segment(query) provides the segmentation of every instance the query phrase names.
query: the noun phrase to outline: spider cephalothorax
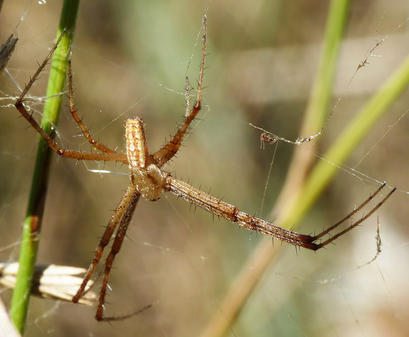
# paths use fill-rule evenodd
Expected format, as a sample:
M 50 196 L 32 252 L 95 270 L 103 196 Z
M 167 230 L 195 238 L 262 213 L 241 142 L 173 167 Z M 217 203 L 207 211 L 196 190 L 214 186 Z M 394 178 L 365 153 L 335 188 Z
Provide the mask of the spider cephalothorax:
M 128 119 L 125 127 L 127 156 L 130 170 L 131 181 L 136 187 L 141 196 L 147 200 L 152 201 L 158 200 L 161 196 L 165 180 L 165 175 L 156 164 L 151 156 L 149 156 L 148 147 L 147 147 L 143 121 L 139 118 L 135 119 Z

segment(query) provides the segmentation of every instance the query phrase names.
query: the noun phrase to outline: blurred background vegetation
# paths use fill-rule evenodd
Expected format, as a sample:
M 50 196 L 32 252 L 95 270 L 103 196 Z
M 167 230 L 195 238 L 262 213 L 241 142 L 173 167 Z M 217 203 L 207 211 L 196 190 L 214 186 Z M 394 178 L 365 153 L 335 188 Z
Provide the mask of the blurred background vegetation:
M 197 2 L 183 1 L 105 1 L 81 3 L 72 53 L 76 105 L 82 117 L 98 139 L 120 151 L 124 150 L 123 127 L 126 119 L 141 116 L 145 122 L 150 150 L 156 150 L 172 134 L 183 116 L 185 75 L 195 84 L 199 69 L 201 16 L 208 14 L 208 43 L 203 111 L 178 156 L 165 169 L 179 177 L 253 214 L 267 217 L 283 183 L 294 146 L 279 144 L 266 196 L 264 210 L 260 208 L 274 146 L 259 150 L 259 133 L 247 125 L 251 122 L 289 139 L 296 139 L 317 65 L 328 8 L 328 1 L 244 1 Z M 409 294 L 405 281 L 409 275 L 407 234 L 408 172 L 408 116 L 403 116 L 391 130 L 391 126 L 408 110 L 409 95 L 405 92 L 354 153 L 346 165 L 401 189 L 378 213 L 384 249 L 376 263 L 357 269 L 376 253 L 376 216 L 331 247 L 317 253 L 287 248 L 277 264 L 267 273 L 229 333 L 233 336 L 407 336 L 409 331 L 407 302 Z M 262 237 L 195 209 L 169 195 L 154 203 L 140 202 L 111 276 L 112 291 L 108 298 L 107 312 L 118 316 L 153 302 L 153 308 L 129 320 L 108 324 L 94 322 L 94 309 L 78 305 L 33 299 L 26 336 L 116 336 L 197 336 L 205 327 L 248 256 Z M 331 105 L 332 113 L 320 138 L 319 153 L 323 153 L 363 104 L 396 68 L 409 52 L 408 32 L 409 6 L 406 1 L 365 0 L 352 2 Z M 128 182 L 126 175 L 90 173 L 87 169 L 101 169 L 127 173 L 127 168 L 120 165 L 85 164 L 54 157 L 46 207 L 39 262 L 87 266 L 102 231 Z M 37 136 L 12 107 L 1 107 L 0 119 L 0 251 L 2 260 L 16 260 L 19 248 L 1 249 L 18 242 L 26 206 Z M 5 1 L 0 16 L 0 41 L 6 41 L 23 15 L 23 20 L 16 30 L 19 40 L 7 69 L 22 87 L 52 46 L 59 18 L 60 2 Z M 300 228 L 305 233 L 317 232 L 347 213 L 375 189 L 375 184 L 359 178 L 349 170 L 339 174 Z M 69 115 L 66 102 L 57 131 L 58 141 L 68 148 L 90 150 Z M 0 74 L 0 97 L 15 96 L 19 91 L 5 74 Z M 44 96 L 47 77 L 45 71 L 30 93 L 34 96 Z M 382 38 L 382 43 L 368 60 L 369 64 L 355 73 L 358 65 Z

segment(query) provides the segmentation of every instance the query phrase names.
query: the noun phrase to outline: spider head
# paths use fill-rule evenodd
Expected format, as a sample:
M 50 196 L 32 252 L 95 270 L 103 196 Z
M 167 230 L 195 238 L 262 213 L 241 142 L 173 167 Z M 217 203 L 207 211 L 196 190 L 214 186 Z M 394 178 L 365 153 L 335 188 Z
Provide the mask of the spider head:
M 139 193 L 147 200 L 151 201 L 155 201 L 159 199 L 162 193 L 165 178 L 165 174 L 154 164 L 150 164 L 146 169 L 135 169 L 131 170 L 131 179 L 132 183 L 136 186 Z

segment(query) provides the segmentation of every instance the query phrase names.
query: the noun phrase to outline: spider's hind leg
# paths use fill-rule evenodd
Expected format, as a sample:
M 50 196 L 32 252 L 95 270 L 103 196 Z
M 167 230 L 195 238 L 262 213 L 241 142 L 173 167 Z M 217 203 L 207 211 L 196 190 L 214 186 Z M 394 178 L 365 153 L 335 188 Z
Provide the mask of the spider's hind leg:
M 104 249 L 108 245 L 115 230 L 120 224 L 124 217 L 124 216 L 128 211 L 129 205 L 133 203 L 132 199 L 133 200 L 139 198 L 139 193 L 136 197 L 135 191 L 135 187 L 131 185 L 127 190 L 121 199 L 112 217 L 105 230 L 103 235 L 100 240 L 92 261 L 89 266 L 86 274 L 79 289 L 72 299 L 72 302 L 77 303 L 84 293 L 88 282 L 92 276 L 102 256 Z M 137 200 L 134 202 L 136 206 Z
M 156 165 L 160 168 L 176 154 L 180 147 L 184 136 L 186 132 L 190 125 L 197 115 L 201 109 L 202 91 L 203 80 L 204 74 L 205 56 L 207 36 L 207 18 L 205 14 L 202 21 L 203 26 L 202 45 L 202 52 L 200 69 L 196 99 L 196 101 L 192 109 L 186 111 L 184 123 L 179 127 L 176 133 L 169 142 L 165 145 L 151 156 Z M 186 101 L 186 105 L 189 106 L 189 100 L 187 95 Z M 187 82 L 187 91 L 190 91 L 188 80 Z
M 106 291 L 108 287 L 108 281 L 110 273 L 114 260 L 116 256 L 120 250 L 128 228 L 130 222 L 136 206 L 140 196 L 138 192 L 134 191 L 129 197 L 124 213 L 121 220 L 117 231 L 110 251 L 108 255 L 105 263 L 104 276 L 100 294 L 98 306 L 95 318 L 99 321 L 109 321 L 120 320 L 125 319 L 134 315 L 142 311 L 140 309 L 133 313 L 125 315 L 120 316 L 116 316 L 104 317 L 104 307 L 105 301 Z M 146 309 L 151 306 L 147 306 Z

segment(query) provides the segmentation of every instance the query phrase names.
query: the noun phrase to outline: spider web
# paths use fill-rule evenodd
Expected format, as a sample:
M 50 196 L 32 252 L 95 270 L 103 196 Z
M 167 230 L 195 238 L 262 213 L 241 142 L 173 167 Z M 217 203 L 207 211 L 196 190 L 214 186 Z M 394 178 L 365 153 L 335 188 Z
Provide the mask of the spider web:
M 376 217 L 372 218 L 342 241 L 318 254 L 288 249 L 277 265 L 266 275 L 230 333 L 234 336 L 362 336 L 405 335 L 407 317 L 406 264 L 408 252 L 403 209 L 407 203 L 407 138 L 408 110 L 403 97 L 359 148 L 332 185 L 325 199 L 310 213 L 302 229 L 305 233 L 317 232 L 350 210 L 369 195 L 378 181 L 386 180 L 401 190 L 378 212 L 383 251 L 374 263 L 357 269 L 376 254 Z M 232 8 L 226 1 L 209 5 L 209 41 L 204 98 L 206 107 L 177 157 L 166 169 L 195 186 L 226 200 L 251 213 L 258 213 L 274 146 L 259 152 L 258 134 L 248 126 L 249 120 L 288 139 L 295 139 L 314 70 L 309 64 L 319 52 L 323 23 L 316 29 L 312 18 L 301 20 L 315 40 L 305 35 L 289 23 L 282 22 L 275 49 L 265 33 L 279 30 L 262 13 L 272 11 L 271 5 L 239 3 Z M 198 210 L 190 209 L 182 202 L 166 196 L 156 203 L 140 202 L 128 236 L 114 266 L 107 312 L 121 315 L 153 302 L 154 309 L 129 320 L 108 325 L 93 322 L 94 308 L 33 298 L 27 333 L 31 336 L 116 335 L 185 336 L 199 335 L 212 313 L 216 313 L 223 295 L 235 278 L 243 263 L 260 239 L 260 235 L 245 231 Z M 81 115 L 98 139 L 119 150 L 123 150 L 123 125 L 126 118 L 140 116 L 145 120 L 150 149 L 155 150 L 167 140 L 184 114 L 184 76 L 187 71 L 193 87 L 196 83 L 200 44 L 197 39 L 203 9 L 183 1 L 179 4 L 118 7 L 110 4 L 113 15 L 102 6 L 82 3 L 73 52 L 75 99 Z M 55 158 L 52 169 L 39 262 L 86 266 L 111 213 L 128 182 L 128 178 L 112 174 L 95 174 L 88 170 L 128 172 L 123 166 L 77 163 Z M 333 114 L 326 124 L 321 139 L 323 153 L 359 108 L 399 64 L 406 53 L 407 26 L 402 24 L 408 15 L 404 2 L 389 3 L 379 0 L 375 4 L 352 8 L 351 31 L 347 35 L 334 92 Z M 37 136 L 10 106 L 1 112 L 2 126 L 0 155 L 1 171 L 7 173 L 2 181 L 0 251 L 3 260 L 17 260 L 20 230 L 26 203 Z M 21 18 L 25 17 L 16 31 L 20 40 L 7 68 L 21 88 L 53 43 L 60 3 L 5 2 L 1 14 L 1 41 L 5 41 Z M 269 211 L 284 179 L 293 145 L 279 143 L 264 203 L 265 214 Z M 64 146 L 89 150 L 64 107 L 57 131 L 58 139 Z M 18 94 L 15 84 L 2 73 L 0 99 Z M 44 97 L 47 70 L 30 93 L 34 97 Z M 41 118 L 43 100 L 30 103 L 37 119 Z M 298 11 L 290 6 L 284 9 L 288 15 Z M 369 63 L 355 71 L 365 58 Z M 366 21 L 356 20 L 364 12 Z M 325 18 L 326 8 L 318 11 Z M 382 39 L 382 44 L 370 51 Z M 0 105 L 12 103 L 1 100 Z

